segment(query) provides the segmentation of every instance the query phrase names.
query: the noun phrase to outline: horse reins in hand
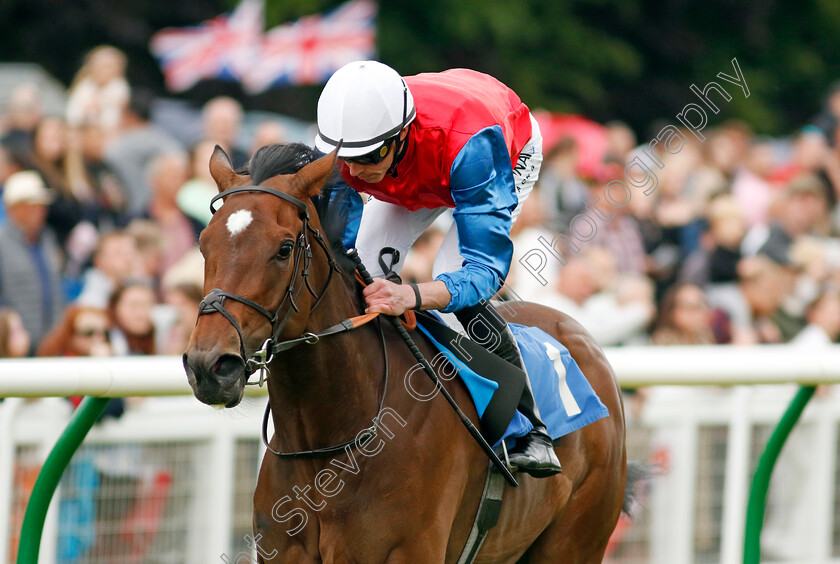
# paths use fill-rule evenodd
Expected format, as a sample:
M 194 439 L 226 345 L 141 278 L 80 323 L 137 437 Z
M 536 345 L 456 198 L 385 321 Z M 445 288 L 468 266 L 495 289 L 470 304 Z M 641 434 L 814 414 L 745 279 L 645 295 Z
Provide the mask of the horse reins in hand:
M 379 313 L 365 314 L 347 319 L 318 333 L 307 332 L 299 338 L 283 341 L 278 340 L 280 334 L 293 310 L 298 313 L 294 290 L 300 264 L 304 264 L 301 274 L 304 282 L 297 294 L 305 285 L 315 301 L 310 310 L 314 310 L 326 293 L 334 273 L 339 267 L 321 233 L 310 225 L 307 205 L 302 201 L 286 193 L 272 188 L 259 186 L 242 186 L 222 191 L 211 199 L 210 206 L 212 214 L 216 212 L 214 205 L 217 200 L 237 193 L 250 192 L 261 192 L 273 195 L 293 204 L 299 209 L 299 216 L 303 223 L 296 245 L 299 251 L 295 253 L 292 277 L 283 299 L 273 314 L 268 309 L 245 297 L 216 288 L 210 291 L 200 302 L 198 316 L 219 313 L 234 327 L 240 339 L 240 352 L 248 377 L 258 370 L 262 372 L 259 382 L 252 383 L 262 385 L 270 363 L 276 354 L 290 349 L 301 344 L 315 344 L 323 337 L 353 330 L 377 318 Z M 379 415 L 382 411 L 387 393 L 389 365 L 386 345 L 381 323 L 377 323 L 384 359 L 384 384 L 377 413 L 370 427 L 359 432 L 353 439 L 334 446 L 298 452 L 286 453 L 275 451 L 268 443 L 267 426 L 270 415 L 270 401 L 266 406 L 262 427 L 262 439 L 268 451 L 281 458 L 323 457 L 338 453 L 348 447 L 354 449 L 376 436 Z M 272 334 L 255 354 L 249 358 L 246 351 L 244 334 L 240 325 L 223 304 L 227 298 L 252 308 L 267 319 L 272 328 Z M 315 294 L 308 280 L 313 255 L 308 237 L 310 232 L 324 252 L 329 262 L 329 274 L 321 294 Z M 282 318 L 279 314 L 288 300 L 289 306 Z
M 416 345 L 411 337 L 401 325 L 396 317 L 390 317 L 389 319 L 415 358 L 453 409 L 465 427 L 498 470 L 512 486 L 517 487 L 518 483 L 509 469 L 500 459 L 493 449 L 466 415 L 445 387 L 441 383 L 433 368 Z M 365 282 L 371 284 L 372 278 L 362 262 L 356 249 L 350 249 L 346 255 L 355 263 L 357 271 Z M 395 256 L 395 262 L 399 257 Z

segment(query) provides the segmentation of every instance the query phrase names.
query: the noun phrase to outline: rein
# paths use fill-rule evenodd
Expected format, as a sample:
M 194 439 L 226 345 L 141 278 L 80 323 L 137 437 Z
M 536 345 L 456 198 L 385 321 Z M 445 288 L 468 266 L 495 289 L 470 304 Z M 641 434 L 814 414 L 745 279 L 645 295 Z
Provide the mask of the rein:
M 316 300 L 309 312 L 316 308 L 325 294 L 332 280 L 333 273 L 340 269 L 320 232 L 309 224 L 308 208 L 304 202 L 284 192 L 271 188 L 259 186 L 242 186 L 222 191 L 211 199 L 210 208 L 213 215 L 217 211 L 214 205 L 217 200 L 237 193 L 250 192 L 261 192 L 271 194 L 295 205 L 298 209 L 303 225 L 297 239 L 292 277 L 283 299 L 273 314 L 268 309 L 245 297 L 216 288 L 210 291 L 200 302 L 198 316 L 219 313 L 234 327 L 240 339 L 240 353 L 248 376 L 259 370 L 260 380 L 246 385 L 262 385 L 270 374 L 268 366 L 273 360 L 275 355 L 302 344 L 316 344 L 323 337 L 350 331 L 378 318 L 379 313 L 365 314 L 347 319 L 318 333 L 308 332 L 295 339 L 280 341 L 279 336 L 293 311 L 300 312 L 295 301 L 304 285 Z M 267 434 L 267 428 L 270 415 L 270 401 L 266 406 L 262 424 L 262 439 L 268 451 L 281 458 L 325 457 L 341 452 L 347 448 L 354 449 L 366 443 L 377 434 L 379 415 L 383 409 L 388 387 L 389 364 L 385 339 L 381 323 L 377 323 L 384 360 L 384 383 L 378 409 L 370 427 L 362 430 L 352 439 L 338 445 L 305 451 L 286 453 L 276 451 L 270 446 Z M 224 306 L 227 299 L 241 303 L 255 310 L 267 319 L 272 328 L 272 334 L 255 354 L 249 358 L 245 349 L 245 338 L 240 325 L 235 318 Z M 329 275 L 320 295 L 314 292 L 308 278 L 313 256 L 308 236 L 310 232 L 322 249 L 329 263 Z M 301 262 L 303 266 L 301 274 L 304 282 L 296 295 L 294 288 Z M 289 305 L 281 319 L 280 314 L 288 299 Z

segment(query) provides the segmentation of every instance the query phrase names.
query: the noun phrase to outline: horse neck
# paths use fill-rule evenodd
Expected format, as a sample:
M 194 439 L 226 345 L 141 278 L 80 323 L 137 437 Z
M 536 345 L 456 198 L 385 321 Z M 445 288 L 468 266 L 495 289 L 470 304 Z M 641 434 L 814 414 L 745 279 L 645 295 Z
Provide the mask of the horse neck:
M 337 444 L 353 438 L 360 429 L 368 427 L 377 410 L 383 373 L 382 352 L 373 322 L 351 332 L 325 337 L 315 345 L 303 344 L 283 353 L 273 362 L 269 382 L 269 399 L 279 447 L 284 450 L 308 450 Z M 319 304 L 310 314 L 306 328 L 308 332 L 317 333 L 343 320 L 361 314 L 357 300 L 345 283 L 335 275 Z

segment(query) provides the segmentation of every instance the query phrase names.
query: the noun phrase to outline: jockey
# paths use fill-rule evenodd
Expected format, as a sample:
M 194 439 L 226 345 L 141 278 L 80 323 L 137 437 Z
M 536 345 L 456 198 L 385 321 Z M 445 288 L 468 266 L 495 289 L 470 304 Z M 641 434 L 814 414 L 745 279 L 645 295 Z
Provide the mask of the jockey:
M 358 192 L 372 196 L 363 210 L 355 247 L 376 281 L 364 289 L 367 311 L 398 315 L 409 309 L 433 309 L 454 313 L 468 333 L 478 315 L 497 332 L 497 338 L 482 340 L 498 344 L 492 352 L 524 370 L 524 363 L 512 334 L 505 321 L 488 307 L 490 298 L 501 288 L 510 266 L 513 251 L 510 230 L 537 179 L 542 159 L 542 140 L 537 123 L 516 94 L 491 76 L 464 69 L 402 77 L 393 69 L 377 61 L 359 61 L 345 65 L 331 76 L 318 100 L 316 149 L 328 154 L 342 141 L 338 154 L 343 181 Z M 434 281 L 412 285 L 399 285 L 385 279 L 378 264 L 379 250 L 387 245 L 398 250 L 401 261 L 415 240 L 447 209 L 453 209 L 454 224 L 446 235 L 434 263 Z M 532 422 L 534 430 L 518 440 L 510 454 L 511 465 L 538 478 L 552 475 L 562 471 L 527 381 L 517 409 Z

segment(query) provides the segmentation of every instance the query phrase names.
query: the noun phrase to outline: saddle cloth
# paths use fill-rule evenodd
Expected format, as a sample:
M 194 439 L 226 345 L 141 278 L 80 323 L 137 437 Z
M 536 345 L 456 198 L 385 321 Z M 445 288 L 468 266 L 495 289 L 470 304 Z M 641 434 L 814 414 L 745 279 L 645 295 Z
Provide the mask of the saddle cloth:
M 521 351 L 540 415 L 552 439 L 556 439 L 609 415 L 609 411 L 596 394 L 566 347 L 538 328 L 509 323 Z M 433 338 L 419 321 L 417 326 L 458 369 L 458 373 L 471 395 L 480 418 L 499 386 L 497 383 L 478 374 L 463 362 L 459 360 L 451 350 Z M 529 420 L 517 410 L 507 428 L 494 447 L 499 445 L 503 440 L 524 436 L 533 428 Z M 439 316 L 435 316 L 441 321 L 446 322 Z

